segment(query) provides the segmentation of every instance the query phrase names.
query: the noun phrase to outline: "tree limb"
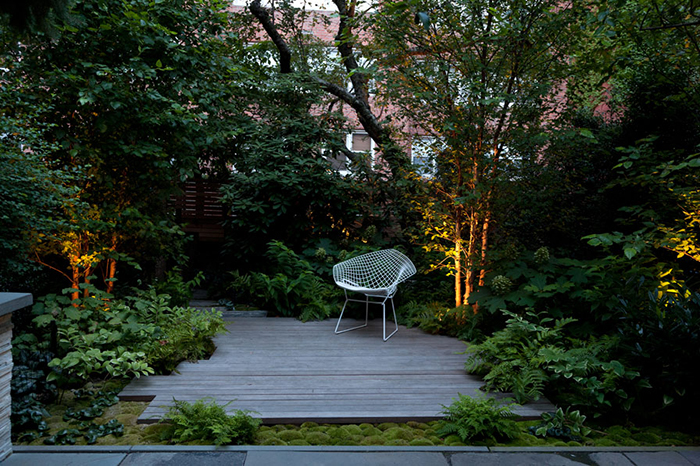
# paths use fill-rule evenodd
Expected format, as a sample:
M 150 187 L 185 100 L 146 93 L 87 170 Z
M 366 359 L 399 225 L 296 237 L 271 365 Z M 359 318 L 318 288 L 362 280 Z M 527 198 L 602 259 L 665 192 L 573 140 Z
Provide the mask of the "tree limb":
M 353 52 L 354 40 L 352 36 L 351 22 L 354 16 L 354 6 L 348 9 L 347 0 L 333 0 L 339 9 L 340 19 L 336 41 L 336 46 L 342 58 L 346 70 L 353 85 L 353 93 L 343 87 L 329 82 L 310 74 L 310 79 L 328 93 L 337 97 L 347 104 L 356 112 L 359 121 L 363 128 L 383 153 L 383 157 L 389 165 L 392 175 L 396 178 L 401 167 L 407 163 L 406 158 L 400 148 L 393 140 L 386 128 L 381 124 L 372 111 L 368 99 L 366 75 L 359 71 L 359 66 Z M 268 11 L 261 6 L 261 0 L 254 0 L 248 8 L 261 24 L 276 47 L 280 55 L 280 73 L 292 73 L 291 60 L 291 52 L 283 37 L 279 33 Z
M 261 6 L 261 0 L 254 0 L 249 7 L 250 12 L 257 18 L 278 50 L 280 59 L 280 74 L 288 74 L 294 71 L 291 65 L 291 52 L 286 42 L 279 33 L 273 22 L 272 18 L 267 10 Z
M 700 25 L 700 19 L 695 21 L 688 22 L 682 23 L 670 24 L 666 25 L 652 26 L 642 27 L 641 30 L 644 31 L 648 31 L 668 29 L 680 28 L 696 26 Z
M 337 47 L 349 76 L 353 86 L 355 96 L 366 103 L 368 102 L 367 83 L 366 77 L 363 72 L 358 72 L 359 65 L 353 52 L 354 42 L 351 22 L 354 16 L 354 3 L 349 10 L 346 0 L 333 0 L 339 11 L 339 22 L 338 31 L 335 38 Z

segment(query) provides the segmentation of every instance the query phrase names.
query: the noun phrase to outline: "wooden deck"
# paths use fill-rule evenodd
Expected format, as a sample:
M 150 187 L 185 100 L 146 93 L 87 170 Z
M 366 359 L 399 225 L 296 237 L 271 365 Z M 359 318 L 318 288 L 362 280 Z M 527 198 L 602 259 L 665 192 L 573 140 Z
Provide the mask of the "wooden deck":
M 212 396 L 220 404 L 231 402 L 229 410 L 243 409 L 252 411 L 267 424 L 304 422 L 339 423 L 425 421 L 438 419 L 443 405 L 448 405 L 460 394 L 479 397 L 480 379 L 464 372 L 465 344 L 451 337 L 429 335 L 418 329 L 400 328 L 399 332 L 386 342 L 381 339 L 381 321 L 375 320 L 366 328 L 338 335 L 334 334 L 335 321 L 312 322 L 304 323 L 294 319 L 276 318 L 237 318 L 227 326 L 230 333 L 216 337 L 217 349 L 209 360 L 179 364 L 179 374 L 143 377 L 130 383 L 119 395 L 122 400 L 153 400 L 138 420 L 142 423 L 157 422 L 173 403 L 173 399 L 191 401 Z M 526 418 L 540 417 L 541 412 L 554 410 L 549 401 L 544 401 L 519 407 L 515 412 Z

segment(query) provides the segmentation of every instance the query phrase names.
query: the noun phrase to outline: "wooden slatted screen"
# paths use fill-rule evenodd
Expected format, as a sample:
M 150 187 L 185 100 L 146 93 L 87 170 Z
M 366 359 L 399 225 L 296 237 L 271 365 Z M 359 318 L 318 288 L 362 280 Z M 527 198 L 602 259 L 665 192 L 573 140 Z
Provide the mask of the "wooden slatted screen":
M 186 182 L 183 187 L 183 196 L 171 198 L 171 205 L 176 211 L 178 221 L 184 225 L 183 230 L 187 233 L 195 234 L 198 240 L 206 242 L 215 241 L 222 241 L 224 237 L 224 231 L 222 223 L 226 216 L 226 210 L 221 201 L 220 184 L 215 182 L 200 180 Z

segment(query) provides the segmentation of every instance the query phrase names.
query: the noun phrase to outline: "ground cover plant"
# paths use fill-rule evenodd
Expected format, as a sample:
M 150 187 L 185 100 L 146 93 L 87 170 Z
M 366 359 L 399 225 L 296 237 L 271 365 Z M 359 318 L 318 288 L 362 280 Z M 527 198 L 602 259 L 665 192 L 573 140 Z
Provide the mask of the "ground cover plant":
M 116 389 L 118 385 L 99 385 L 91 385 L 82 392 L 68 392 L 61 404 L 50 404 L 45 408 L 48 415 L 44 419 L 48 428 L 43 435 L 24 435 L 16 440 L 15 444 L 43 445 L 46 440 L 67 444 L 75 440 L 75 445 L 161 445 L 175 443 L 193 445 L 213 445 L 224 438 L 211 431 L 206 435 L 177 440 L 172 434 L 176 430 L 185 426 L 191 432 L 198 432 L 200 427 L 211 428 L 216 425 L 236 424 L 234 431 L 245 434 L 225 444 L 272 445 L 291 445 L 442 446 L 484 445 L 492 446 L 700 446 L 700 435 L 661 427 L 644 427 L 615 425 L 604 427 L 593 424 L 589 426 L 573 413 L 552 413 L 542 420 L 514 422 L 511 438 L 473 438 L 466 442 L 457 434 L 448 434 L 442 431 L 447 423 L 438 421 L 397 423 L 323 424 L 308 422 L 297 425 L 263 425 L 258 427 L 256 422 L 239 422 L 234 415 L 228 421 L 219 413 L 213 421 L 205 416 L 196 416 L 180 424 L 159 423 L 151 424 L 137 424 L 136 420 L 148 404 L 141 402 L 120 402 L 105 407 L 101 415 L 84 424 L 65 415 L 67 411 L 74 413 L 89 409 L 99 397 L 85 397 L 89 389 L 94 394 Z M 196 409 L 199 413 L 216 409 L 204 399 Z M 577 429 L 578 435 L 561 435 L 565 427 L 571 428 L 571 434 Z M 181 415 L 193 410 L 193 404 L 176 412 Z M 535 431 L 545 427 L 549 430 L 545 436 Z M 124 427 L 115 429 L 117 422 Z
M 62 403 L 67 393 L 71 393 L 74 400 L 93 399 L 89 407 L 78 402 L 79 410 L 68 406 L 63 414 L 68 420 L 79 422 L 76 426 L 65 427 L 66 431 L 53 433 L 53 443 L 76 443 L 76 437 L 83 435 L 93 444 L 98 437 L 121 432 L 121 428 L 115 423 L 98 425 L 90 423 L 91 419 L 102 416 L 104 410 L 117 402 L 116 392 L 101 390 L 93 394 L 87 387 L 95 381 L 115 381 L 122 386 L 132 378 L 157 373 L 169 373 L 182 361 L 203 359 L 215 349 L 211 338 L 224 330 L 224 324 L 219 313 L 170 306 L 170 295 L 157 294 L 154 288 L 123 299 L 119 299 L 84 284 L 84 297 L 72 301 L 68 296 L 51 295 L 38 299 L 33 310 L 34 318 L 30 326 L 19 329 L 12 347 L 16 363 L 13 369 L 12 390 L 13 436 L 46 436 L 46 404 Z

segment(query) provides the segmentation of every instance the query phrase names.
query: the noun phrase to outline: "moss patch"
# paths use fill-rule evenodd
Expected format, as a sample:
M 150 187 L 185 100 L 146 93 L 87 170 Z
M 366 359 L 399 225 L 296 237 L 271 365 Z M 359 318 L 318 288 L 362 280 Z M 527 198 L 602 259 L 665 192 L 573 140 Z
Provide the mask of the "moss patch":
M 313 431 L 315 432 L 309 432 L 304 438 L 309 444 L 314 445 L 330 445 L 331 437 L 327 434 L 323 432 Z
M 284 446 L 288 445 L 288 443 L 278 438 L 271 438 L 261 443 L 261 445 L 277 445 Z
M 375 424 L 369 423 L 342 425 L 319 424 L 315 422 L 306 422 L 300 425 L 275 425 L 261 426 L 255 438 L 255 445 L 315 445 L 364 446 L 383 445 L 412 446 L 463 446 L 461 439 L 455 435 L 444 437 L 438 434 L 440 424 L 437 420 L 425 423 L 421 422 L 393 423 L 389 422 Z M 473 445 L 524 446 L 640 446 L 667 445 L 671 446 L 700 445 L 700 434 L 694 434 L 671 431 L 658 427 L 611 426 L 606 428 L 597 427 L 590 435 L 579 442 L 566 442 L 560 439 L 536 437 L 527 433 L 528 426 L 538 425 L 538 420 L 519 423 L 523 432 L 520 437 L 508 443 L 480 442 Z M 139 425 L 136 420 L 149 403 L 121 402 L 105 409 L 104 414 L 93 422 L 104 424 L 113 418 L 124 424 L 124 435 L 119 438 L 111 435 L 97 439 L 97 445 L 146 445 L 167 444 L 162 438 L 163 431 L 169 427 L 165 424 Z M 82 409 L 89 406 L 90 400 L 77 400 L 71 392 L 66 392 L 61 405 L 51 405 L 47 406 L 50 416 L 46 420 L 50 428 L 49 435 L 55 435 L 60 429 L 75 428 L 77 424 L 62 420 L 67 408 Z M 15 442 L 20 444 L 43 445 L 44 436 L 29 443 Z M 94 390 L 106 390 L 103 386 L 93 385 L 87 388 Z M 85 445 L 86 441 L 82 436 L 76 444 Z
M 367 437 L 376 436 L 381 436 L 383 432 L 379 429 L 371 425 L 364 427 L 363 428 L 361 424 L 362 431 L 363 432 L 361 433 Z
M 385 445 L 386 441 L 383 437 L 379 435 L 374 435 L 376 436 L 367 436 L 362 443 L 364 445 L 372 446 L 381 445 Z
M 341 430 L 344 430 L 349 436 L 356 435 L 362 435 L 362 429 L 357 425 L 346 425 L 341 427 Z
M 304 439 L 304 435 L 297 430 L 287 430 L 285 431 L 278 432 L 276 437 L 286 442 L 294 440 L 300 440 Z
M 416 438 L 412 440 L 409 443 L 410 446 L 434 446 L 435 444 L 431 441 L 429 439 L 423 438 Z
M 384 437 L 388 440 L 404 440 L 409 441 L 414 439 L 415 437 L 413 430 L 407 427 L 406 428 L 398 427 L 393 427 L 384 431 Z
M 294 446 L 306 446 L 313 445 L 307 441 L 303 439 L 296 439 L 289 442 L 288 443 L 289 445 Z

